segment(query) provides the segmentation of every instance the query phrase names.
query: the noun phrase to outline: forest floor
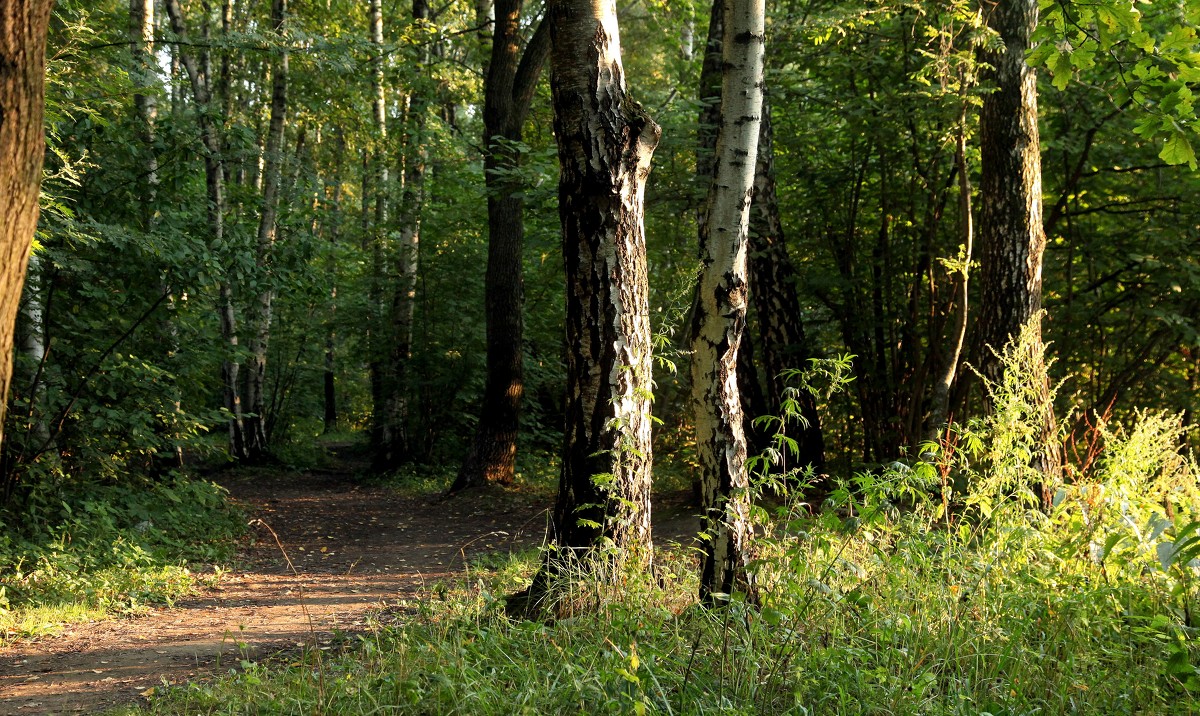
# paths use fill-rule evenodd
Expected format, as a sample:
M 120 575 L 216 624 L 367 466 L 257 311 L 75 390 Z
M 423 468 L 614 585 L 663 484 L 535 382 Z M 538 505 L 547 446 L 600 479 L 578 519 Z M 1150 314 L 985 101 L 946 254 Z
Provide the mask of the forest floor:
M 477 554 L 532 547 L 542 541 L 546 522 L 546 498 L 495 491 L 468 493 L 446 500 L 439 495 L 407 495 L 385 487 L 364 485 L 353 478 L 365 466 L 341 459 L 331 467 L 295 473 L 257 470 L 217 478 L 254 521 L 233 569 L 220 575 L 214 586 L 189 599 L 128 618 L 69 626 L 57 635 L 0 647 L 0 715 L 91 713 L 138 699 L 149 688 L 227 672 L 245 660 L 257 660 L 273 655 L 284 659 L 306 647 L 336 648 L 340 640 L 369 629 L 368 621 L 395 621 L 434 585 L 462 576 L 465 563 Z

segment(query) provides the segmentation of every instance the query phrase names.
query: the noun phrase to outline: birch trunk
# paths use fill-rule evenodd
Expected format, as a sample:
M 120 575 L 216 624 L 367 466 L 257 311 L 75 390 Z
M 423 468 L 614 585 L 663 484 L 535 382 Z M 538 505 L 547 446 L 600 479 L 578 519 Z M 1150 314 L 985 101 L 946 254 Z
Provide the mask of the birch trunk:
M 388 366 L 385 359 L 389 352 L 383 322 L 386 315 L 383 303 L 385 277 L 387 273 L 388 221 L 389 212 L 388 197 L 389 171 L 387 165 L 386 89 L 384 83 L 383 25 L 381 0 L 371 0 L 369 8 L 370 39 L 374 52 L 371 62 L 372 113 L 375 133 L 375 143 L 371 164 L 371 182 L 373 191 L 374 213 L 369 232 L 371 247 L 371 274 L 368 286 L 368 342 L 369 366 L 372 394 L 372 443 L 376 453 L 376 467 L 383 467 L 384 448 L 392 442 L 388 427 L 387 404 Z
M 750 588 L 746 566 L 751 535 L 745 439 L 737 380 L 737 357 L 747 313 L 747 247 L 749 216 L 761 119 L 765 28 L 765 10 L 762 0 L 726 0 L 724 10 L 723 68 L 720 119 L 713 182 L 709 192 L 701 246 L 702 271 L 692 329 L 692 394 L 696 413 L 695 424 L 706 523 L 700 591 L 701 598 L 709 603 L 742 587 Z
M 604 537 L 611 539 L 622 556 L 648 565 L 651 555 L 650 493 L 651 479 L 651 342 L 643 218 L 645 185 L 661 129 L 626 92 L 615 0 L 555 0 L 550 3 L 552 82 L 556 135 L 561 168 L 559 204 L 567 285 L 566 332 L 568 386 L 563 464 L 554 516 L 555 543 L 578 554 L 589 552 Z
M 992 350 L 999 351 L 1031 321 L 1039 321 L 1042 303 L 1042 274 L 1045 239 L 1042 220 L 1041 169 L 1037 102 L 1036 73 L 1025 61 L 1038 15 L 1037 0 L 1001 0 L 985 11 L 987 24 L 1000 35 L 1004 47 L 980 53 L 991 69 L 982 76 L 996 89 L 985 97 L 980 118 L 981 163 L 980 196 L 981 298 L 978 360 L 984 376 L 994 382 L 1001 380 L 1002 367 Z M 1048 382 L 1041 380 L 1040 393 L 1042 432 L 1033 464 L 1047 476 L 1047 484 L 1056 482 L 1061 471 L 1061 453 Z M 1031 365 L 1041 365 L 1043 351 L 1039 328 L 1033 351 Z
M 189 39 L 179 0 L 164 0 L 173 31 L 179 39 L 178 56 L 189 78 L 197 113 L 204 153 L 207 199 L 207 218 L 212 246 L 224 245 L 225 183 L 225 171 L 220 134 L 211 116 L 213 105 L 210 52 L 203 48 L 198 57 L 182 48 L 193 46 Z M 223 360 L 222 373 L 224 403 L 231 416 L 228 426 L 231 457 L 237 461 L 246 457 L 239 383 L 240 365 L 236 358 L 238 347 L 237 327 L 232 286 L 227 279 L 222 279 L 219 289 L 218 307 L 222 338 L 228 346 L 229 355 Z
M 269 126 L 265 145 L 260 219 L 257 234 L 257 252 L 256 261 L 260 286 L 251 327 L 249 370 L 246 393 L 249 412 L 246 421 L 246 439 L 248 458 L 260 459 L 267 451 L 265 384 L 274 295 L 271 266 L 277 231 L 278 202 L 287 106 L 288 52 L 284 48 L 274 61 L 272 69 L 272 88 Z M 287 13 L 287 0 L 272 0 L 271 23 L 276 39 L 282 43 Z
M 2 435 L 12 374 L 12 363 L 15 323 L 20 304 L 31 243 L 38 220 L 38 204 L 44 149 L 43 115 L 46 38 L 52 1 L 46 0 L 9 0 L 0 16 L 0 218 L 0 316 L 0 440 Z

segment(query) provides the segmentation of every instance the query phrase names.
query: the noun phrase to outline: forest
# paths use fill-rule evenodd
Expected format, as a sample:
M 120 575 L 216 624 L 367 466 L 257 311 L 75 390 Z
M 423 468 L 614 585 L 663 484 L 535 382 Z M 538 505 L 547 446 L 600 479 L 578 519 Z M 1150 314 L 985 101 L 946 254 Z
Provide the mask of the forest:
M 5 713 L 412 714 L 1191 714 L 1200 711 L 1200 424 L 1200 118 L 1200 4 L 1184 0 L 11 0 L 0 0 L 0 698 Z

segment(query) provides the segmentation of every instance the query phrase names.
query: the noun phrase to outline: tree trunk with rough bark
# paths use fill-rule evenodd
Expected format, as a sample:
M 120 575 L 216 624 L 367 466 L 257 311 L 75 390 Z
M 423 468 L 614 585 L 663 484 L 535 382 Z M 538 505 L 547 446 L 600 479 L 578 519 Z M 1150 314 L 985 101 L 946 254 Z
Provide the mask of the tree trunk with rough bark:
M 0 295 L 0 435 L 1 439 L 11 379 L 15 322 L 21 299 L 31 242 L 37 225 L 44 144 L 43 121 L 46 38 L 52 1 L 44 0 L 9 0 L 0 14 L 0 218 Z
M 249 346 L 249 371 L 246 394 L 249 414 L 245 420 L 247 455 L 252 460 L 262 459 L 267 450 L 265 385 L 274 295 L 271 273 L 272 256 L 277 235 L 277 221 L 282 170 L 282 159 L 287 108 L 288 52 L 281 48 L 273 61 L 269 126 L 265 143 L 260 216 L 257 234 L 257 273 L 261 288 L 254 305 Z M 282 43 L 287 13 L 287 0 L 271 0 L 271 28 L 277 40 Z
M 981 166 L 980 189 L 981 304 L 976 358 L 984 376 L 994 383 L 1001 379 L 1002 367 L 995 355 L 1031 321 L 1040 321 L 1042 301 L 1042 274 L 1045 237 L 1042 221 L 1041 165 L 1038 126 L 1036 72 L 1025 61 L 1038 15 L 1037 0 L 1001 0 L 985 9 L 987 25 L 998 33 L 1004 45 L 998 49 L 981 51 L 982 59 L 991 67 L 982 78 L 996 88 L 984 98 L 980 122 Z M 1061 471 L 1061 454 L 1048 382 L 1040 386 L 1042 434 L 1034 465 L 1047 476 L 1046 486 L 1056 481 Z M 1028 348 L 1037 354 L 1031 357 L 1036 366 L 1043 362 L 1041 338 Z
M 559 204 L 567 287 L 567 394 L 563 464 L 554 516 L 555 543 L 579 556 L 595 547 L 603 537 L 611 539 L 624 558 L 648 564 L 651 557 L 650 491 L 651 483 L 651 341 L 643 217 L 645 185 L 661 129 L 626 92 L 615 0 L 553 0 L 549 6 L 552 40 L 552 88 L 560 166 Z
M 524 125 L 541 71 L 550 50 L 549 24 L 543 19 L 522 54 L 520 47 L 520 19 L 523 0 L 498 0 L 494 6 L 492 50 L 484 93 L 485 175 L 488 191 L 488 260 L 485 278 L 485 307 L 487 359 L 485 388 L 479 418 L 472 443 L 452 487 L 452 492 L 485 483 L 510 484 L 514 478 L 520 412 L 524 390 L 523 357 L 524 298 L 523 275 L 524 203 L 514 177 L 520 158 L 515 148 L 522 138 Z
M 747 314 L 747 250 L 750 208 L 761 119 L 765 30 L 765 7 L 762 0 L 725 0 L 721 110 L 713 181 L 708 196 L 701 249 L 702 271 L 692 329 L 692 392 L 705 521 L 700 591 L 702 600 L 712 602 L 741 588 L 753 592 L 746 566 L 752 532 L 749 520 L 749 483 L 746 468 L 746 445 L 737 379 L 737 357 Z

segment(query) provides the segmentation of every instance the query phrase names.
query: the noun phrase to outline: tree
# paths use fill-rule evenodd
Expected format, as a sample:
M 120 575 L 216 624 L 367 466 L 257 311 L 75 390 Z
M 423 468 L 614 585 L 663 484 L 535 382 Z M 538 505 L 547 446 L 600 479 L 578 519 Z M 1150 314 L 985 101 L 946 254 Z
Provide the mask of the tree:
M 0 224 L 0 436 L 1 440 L 11 378 L 15 322 L 19 307 L 32 238 L 37 225 L 44 142 L 43 124 L 46 39 L 52 2 L 48 0 L 4 0 L 0 5 L 0 216 L 4 217 Z
M 651 545 L 650 510 L 651 462 L 651 343 L 643 218 L 645 184 L 662 130 L 627 93 L 623 69 L 615 0 L 555 0 L 550 3 L 552 80 L 555 131 L 561 168 L 558 195 L 567 286 L 566 297 L 567 395 L 563 458 L 559 492 L 554 511 L 555 543 L 562 549 L 587 552 L 604 536 L 637 560 L 649 562 Z
M 741 584 L 749 584 L 746 568 L 751 530 L 748 519 L 749 497 L 743 417 L 737 383 L 737 357 L 745 325 L 748 296 L 746 261 L 750 207 L 755 171 L 761 118 L 765 32 L 765 6 L 761 0 L 725 0 L 724 15 L 723 67 L 720 120 L 713 180 L 708 195 L 700 255 L 702 269 L 692 328 L 692 395 L 696 413 L 695 429 L 706 523 L 700 588 L 701 598 L 710 601 L 733 592 Z
M 812 355 L 804 327 L 801 308 L 796 292 L 796 272 L 786 246 L 775 178 L 773 129 L 768 101 L 764 94 L 754 181 L 754 195 L 750 217 L 748 283 L 750 300 L 756 314 L 766 378 L 766 405 L 770 415 L 780 416 L 782 396 L 786 385 L 783 375 L 787 369 L 804 369 Z M 825 445 L 815 398 L 809 390 L 800 390 L 795 397 L 803 423 L 797 436 L 796 467 L 811 467 L 818 475 L 825 469 Z
M 459 490 L 484 482 L 508 484 L 513 481 L 521 405 L 524 392 L 523 348 L 524 320 L 523 252 L 524 236 L 524 204 L 516 174 L 520 158 L 518 147 L 540 73 L 550 49 L 549 23 L 542 20 L 522 53 L 519 46 L 522 0 L 500 0 L 494 5 L 493 35 L 484 92 L 485 178 L 488 190 L 488 260 L 485 280 L 486 370 L 485 389 L 474 437 L 451 490 Z
M 261 459 L 267 448 L 265 391 L 267 359 L 271 329 L 272 305 L 275 295 L 270 270 L 276 237 L 285 124 L 287 107 L 288 51 L 281 47 L 273 60 L 269 127 L 265 144 L 260 216 L 257 234 L 257 264 L 260 286 L 251 323 L 251 334 L 248 347 L 250 355 L 246 394 L 249 411 L 245 434 L 247 455 L 252 459 Z M 287 0 L 271 0 L 271 23 L 273 33 L 282 40 L 287 14 Z
M 225 196 L 226 170 L 220 133 L 215 117 L 217 101 L 229 101 L 227 63 L 223 63 L 217 85 L 223 89 L 225 96 L 221 98 L 214 97 L 210 52 L 206 43 L 199 43 L 199 58 L 184 47 L 198 47 L 190 42 L 182 9 L 178 0 L 166 0 L 166 7 L 173 31 L 178 39 L 176 52 L 189 78 L 196 109 L 203 148 L 207 197 L 206 213 L 210 246 L 215 249 L 224 246 L 226 202 Z M 224 405 L 229 414 L 230 455 L 236 460 L 247 457 L 240 387 L 240 364 L 237 356 L 238 338 L 233 285 L 229 276 L 223 276 L 220 282 L 218 307 L 222 338 L 228 352 L 222 362 L 222 374 L 224 390 Z M 227 26 L 232 11 L 227 1 L 222 13 L 223 23 Z
M 984 98 L 980 119 L 981 168 L 979 241 L 981 250 L 981 304 L 978 326 L 977 361 L 985 378 L 998 383 L 1003 368 L 996 354 L 1029 323 L 1041 321 L 1043 253 L 1046 245 L 1042 219 L 1041 168 L 1038 120 L 1036 72 L 1025 61 L 1037 21 L 1038 7 L 1035 0 L 1000 0 L 986 15 L 987 24 L 999 35 L 1002 46 L 989 46 L 981 54 L 988 67 L 982 77 L 996 88 Z M 1052 482 L 1062 466 L 1048 384 L 1040 386 L 1042 417 L 1041 451 L 1033 462 Z M 1036 353 L 1032 360 L 1040 364 L 1043 349 L 1040 339 L 1028 348 Z

